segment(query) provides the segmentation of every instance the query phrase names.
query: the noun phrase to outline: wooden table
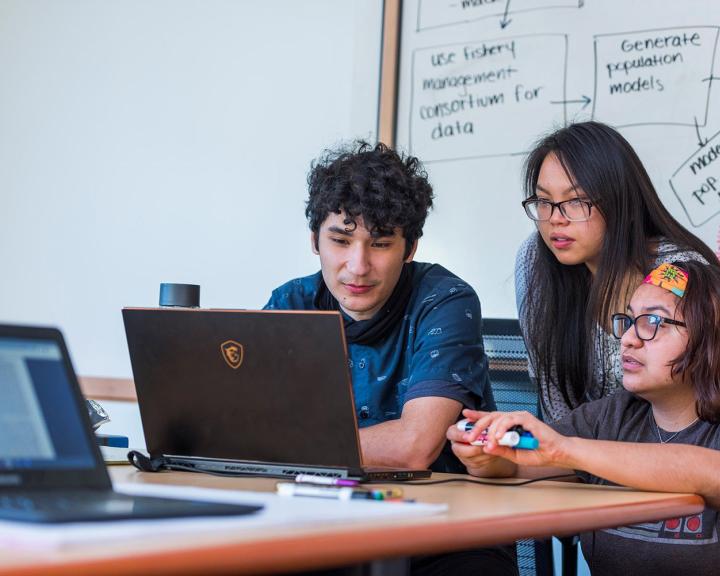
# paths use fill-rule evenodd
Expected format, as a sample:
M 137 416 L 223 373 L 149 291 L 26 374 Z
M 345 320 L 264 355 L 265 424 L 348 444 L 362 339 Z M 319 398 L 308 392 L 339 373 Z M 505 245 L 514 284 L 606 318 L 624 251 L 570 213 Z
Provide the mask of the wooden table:
M 435 486 L 405 486 L 405 496 L 424 502 L 449 504 L 448 513 L 418 518 L 386 521 L 379 525 L 362 520 L 345 525 L 309 525 L 300 527 L 165 537 L 91 545 L 80 551 L 57 551 L 38 553 L 0 549 L 0 574 L 35 575 L 208 574 L 264 573 L 296 569 L 309 570 L 419 554 L 428 554 L 511 542 L 520 538 L 571 534 L 594 528 L 609 527 L 699 513 L 705 505 L 697 495 L 640 492 L 621 488 L 607 488 L 547 481 L 523 487 L 487 486 L 458 483 Z M 263 479 L 233 479 L 181 472 L 141 473 L 128 466 L 110 467 L 115 482 L 184 484 L 209 488 L 272 491 L 276 481 Z M 453 476 L 435 473 L 434 480 Z

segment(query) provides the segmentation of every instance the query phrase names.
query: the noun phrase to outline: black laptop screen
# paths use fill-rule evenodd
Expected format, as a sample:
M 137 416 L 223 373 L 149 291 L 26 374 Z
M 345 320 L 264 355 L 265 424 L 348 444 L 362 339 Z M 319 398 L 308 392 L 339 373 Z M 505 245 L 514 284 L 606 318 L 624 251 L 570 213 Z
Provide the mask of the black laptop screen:
M 59 345 L 52 340 L 6 338 L 0 337 L 0 439 L 0 470 L 65 469 L 91 468 L 95 465 L 92 447 L 88 445 L 88 440 L 67 373 Z

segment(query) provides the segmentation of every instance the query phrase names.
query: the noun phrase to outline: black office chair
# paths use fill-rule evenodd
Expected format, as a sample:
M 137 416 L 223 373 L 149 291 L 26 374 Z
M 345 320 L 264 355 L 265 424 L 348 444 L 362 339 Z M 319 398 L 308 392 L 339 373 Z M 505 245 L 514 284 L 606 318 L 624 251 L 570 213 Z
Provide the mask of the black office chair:
M 498 410 L 505 411 L 525 410 L 536 416 L 539 416 L 539 398 L 535 384 L 531 381 L 528 372 L 528 355 L 517 319 L 483 319 L 483 339 L 489 363 L 489 372 L 493 394 Z M 526 539 L 517 542 L 517 555 L 520 576 L 553 576 L 552 540 L 536 540 Z M 562 545 L 562 576 L 575 576 L 577 572 L 577 537 L 560 538 Z

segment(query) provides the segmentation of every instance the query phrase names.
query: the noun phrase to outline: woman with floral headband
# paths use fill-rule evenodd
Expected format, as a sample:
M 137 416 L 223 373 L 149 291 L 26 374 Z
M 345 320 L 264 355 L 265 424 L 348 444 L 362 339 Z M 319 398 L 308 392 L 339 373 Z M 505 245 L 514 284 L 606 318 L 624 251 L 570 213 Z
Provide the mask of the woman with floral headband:
M 483 476 L 512 475 L 533 476 L 531 467 L 543 465 L 542 475 L 575 469 L 578 478 L 593 484 L 618 484 L 644 490 L 699 493 L 709 506 L 699 515 L 587 533 L 581 536 L 582 549 L 593 574 L 653 574 L 716 574 L 720 565 L 720 395 L 720 272 L 717 268 L 690 261 L 681 265 L 663 264 L 648 275 L 634 293 L 626 310 L 612 315 L 612 332 L 621 342 L 624 390 L 596 401 L 585 403 L 557 422 L 547 426 L 526 412 L 505 413 L 463 412 L 476 426 L 469 432 L 462 432 L 453 426 L 447 431 L 454 451 L 473 474 Z M 497 445 L 497 439 L 516 425 L 532 433 L 539 442 L 537 450 L 517 450 Z M 488 441 L 484 447 L 470 445 L 486 428 Z M 550 472 L 547 466 L 565 469 Z
M 531 360 L 531 373 L 538 381 L 545 421 L 555 421 L 584 402 L 610 394 L 621 386 L 622 370 L 618 345 L 610 335 L 610 313 L 626 306 L 632 289 L 642 278 L 643 272 L 664 262 L 695 260 L 717 266 L 718 262 L 709 247 L 679 224 L 662 204 L 641 162 L 628 142 L 615 130 L 596 121 L 570 125 L 544 138 L 528 156 L 525 169 L 525 212 L 537 224 L 537 230 L 520 248 L 516 262 L 516 294 L 521 325 Z

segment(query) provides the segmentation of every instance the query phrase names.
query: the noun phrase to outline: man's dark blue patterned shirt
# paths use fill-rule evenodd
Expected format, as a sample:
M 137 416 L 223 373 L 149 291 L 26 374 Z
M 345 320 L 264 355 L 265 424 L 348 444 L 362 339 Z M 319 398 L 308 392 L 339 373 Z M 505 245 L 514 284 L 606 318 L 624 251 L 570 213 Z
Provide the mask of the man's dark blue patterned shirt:
M 465 407 L 484 410 L 495 410 L 488 377 L 487 361 L 482 343 L 480 302 L 474 290 L 466 283 L 439 265 L 412 262 L 412 291 L 401 320 L 380 343 L 372 345 L 349 344 L 348 349 L 357 417 L 360 428 L 400 417 L 405 402 L 420 397 L 443 397 L 457 400 Z M 281 310 L 311 310 L 323 275 L 319 272 L 310 276 L 292 280 L 274 290 L 265 308 Z

